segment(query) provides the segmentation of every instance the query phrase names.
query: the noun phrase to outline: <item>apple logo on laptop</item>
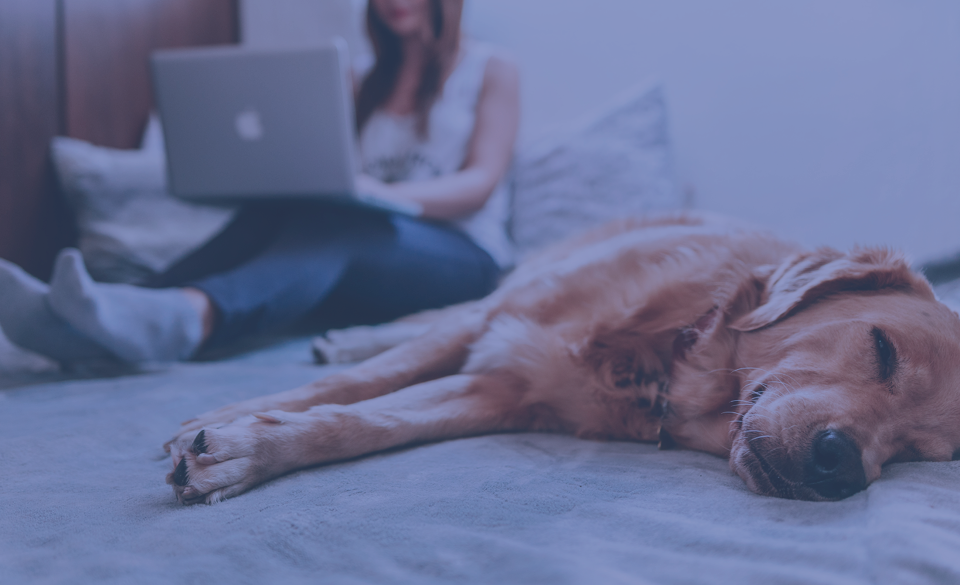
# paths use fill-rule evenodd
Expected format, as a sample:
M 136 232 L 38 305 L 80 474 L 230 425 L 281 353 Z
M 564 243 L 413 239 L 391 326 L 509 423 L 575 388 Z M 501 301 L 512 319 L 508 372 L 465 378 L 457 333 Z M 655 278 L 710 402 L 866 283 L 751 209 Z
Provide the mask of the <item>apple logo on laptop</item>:
M 235 119 L 235 129 L 239 137 L 243 140 L 251 142 L 260 140 L 264 134 L 264 130 L 260 114 L 255 108 L 247 108 L 239 113 Z

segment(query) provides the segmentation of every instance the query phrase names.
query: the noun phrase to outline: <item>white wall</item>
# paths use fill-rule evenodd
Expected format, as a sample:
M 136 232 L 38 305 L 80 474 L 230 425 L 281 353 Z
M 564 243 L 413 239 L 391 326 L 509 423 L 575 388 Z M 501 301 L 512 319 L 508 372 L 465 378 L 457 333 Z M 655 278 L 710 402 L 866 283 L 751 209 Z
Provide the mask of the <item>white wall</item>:
M 241 0 L 240 11 L 241 38 L 245 44 L 256 46 L 285 46 L 316 43 L 332 36 L 344 37 L 352 52 L 369 51 L 362 30 L 361 12 L 366 3 L 362 0 Z
M 885 244 L 903 248 L 920 259 L 960 250 L 960 22 L 960 3 L 955 0 L 724 0 L 467 0 L 466 28 L 477 37 L 504 45 L 515 55 L 524 72 L 524 139 L 534 139 L 549 127 L 594 108 L 638 80 L 656 75 L 667 87 L 678 162 L 683 179 L 696 185 L 698 206 L 747 218 L 809 245 Z M 360 0 L 243 0 L 271 6 L 275 36 L 283 13 L 300 14 L 298 26 L 302 26 L 305 7 Z M 247 9 L 244 31 L 252 35 L 260 27 Z

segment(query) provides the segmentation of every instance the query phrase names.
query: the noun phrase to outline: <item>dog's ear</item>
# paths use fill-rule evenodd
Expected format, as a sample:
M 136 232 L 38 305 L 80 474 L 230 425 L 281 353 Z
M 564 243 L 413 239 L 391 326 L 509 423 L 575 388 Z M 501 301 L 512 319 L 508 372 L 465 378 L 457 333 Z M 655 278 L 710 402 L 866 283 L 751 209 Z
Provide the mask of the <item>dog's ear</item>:
M 802 253 L 794 256 L 775 268 L 762 268 L 757 276 L 763 287 L 759 306 L 751 312 L 733 322 L 731 328 L 741 331 L 752 331 L 772 324 L 825 295 L 841 291 L 878 290 L 885 288 L 896 288 L 906 290 L 917 290 L 920 294 L 933 298 L 932 291 L 924 279 L 911 271 L 908 263 L 902 255 L 885 248 L 856 248 L 847 255 L 829 248 L 823 248 L 814 252 Z

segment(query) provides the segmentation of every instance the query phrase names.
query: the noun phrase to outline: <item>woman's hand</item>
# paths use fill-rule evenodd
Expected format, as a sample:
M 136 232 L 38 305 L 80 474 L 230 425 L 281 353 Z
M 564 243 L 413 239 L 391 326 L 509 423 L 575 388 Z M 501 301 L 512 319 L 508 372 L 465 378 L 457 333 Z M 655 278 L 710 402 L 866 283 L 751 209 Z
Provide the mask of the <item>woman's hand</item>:
M 395 185 L 385 183 L 369 175 L 358 173 L 355 185 L 359 198 L 371 197 L 381 201 L 398 205 L 395 211 L 400 211 L 409 215 L 419 217 L 424 215 L 423 205 L 414 198 L 405 193 Z
M 392 191 L 389 185 L 367 174 L 358 174 L 356 178 L 356 191 L 362 195 L 369 195 L 388 200 L 394 200 L 391 196 Z

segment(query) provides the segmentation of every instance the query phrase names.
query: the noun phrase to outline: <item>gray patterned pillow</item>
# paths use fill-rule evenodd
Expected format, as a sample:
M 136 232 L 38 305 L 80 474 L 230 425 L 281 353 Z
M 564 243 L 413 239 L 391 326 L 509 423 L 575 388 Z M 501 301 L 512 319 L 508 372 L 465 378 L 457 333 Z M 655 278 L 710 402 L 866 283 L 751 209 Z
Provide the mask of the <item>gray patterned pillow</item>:
M 656 211 L 680 209 L 683 203 L 673 172 L 665 101 L 660 84 L 645 83 L 631 88 L 599 113 L 574 126 L 519 153 L 514 169 L 514 189 L 511 231 L 520 259 L 532 251 L 586 229 L 613 219 Z

